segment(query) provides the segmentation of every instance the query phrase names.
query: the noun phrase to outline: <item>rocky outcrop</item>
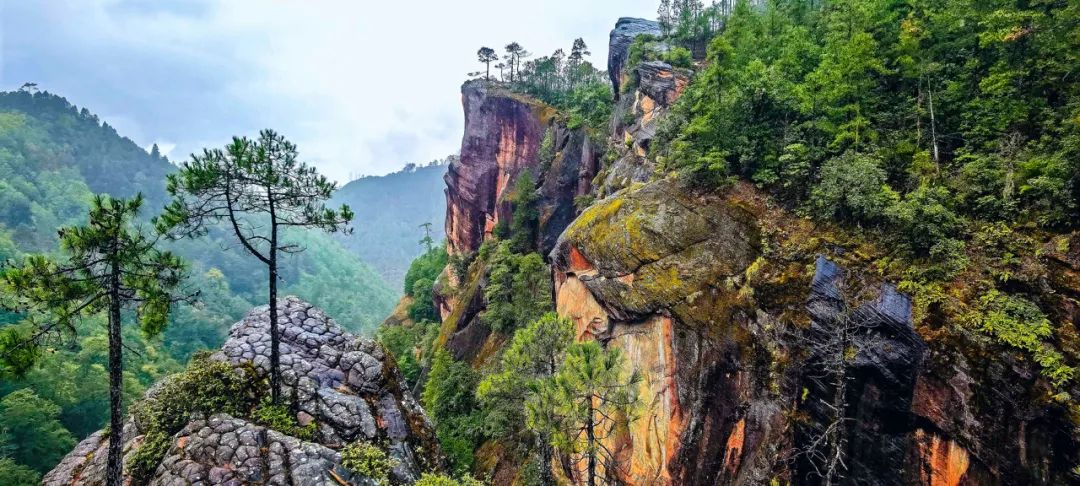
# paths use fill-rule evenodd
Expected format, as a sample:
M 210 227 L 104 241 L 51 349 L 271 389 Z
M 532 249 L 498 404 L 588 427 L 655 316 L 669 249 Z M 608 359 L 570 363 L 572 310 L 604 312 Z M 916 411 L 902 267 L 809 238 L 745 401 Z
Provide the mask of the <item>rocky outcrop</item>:
M 661 25 L 657 22 L 638 18 L 623 17 L 618 20 L 615 27 L 611 32 L 609 38 L 608 72 L 612 82 L 616 99 L 619 97 L 620 88 L 623 83 L 623 68 L 628 56 L 629 47 L 635 38 L 641 35 L 649 35 L 658 36 L 662 35 Z
M 911 298 L 876 277 L 867 248 L 844 247 L 851 237 L 837 237 L 773 206 L 749 184 L 739 184 L 721 194 L 701 194 L 667 179 L 623 190 L 593 205 L 568 227 L 551 254 L 558 312 L 574 321 L 579 339 L 596 339 L 627 354 L 627 364 L 642 374 L 640 417 L 610 444 L 625 459 L 618 473 L 624 480 L 639 484 L 820 484 L 821 451 L 815 445 L 831 426 L 843 428 L 844 484 L 904 485 L 1065 484 L 1072 482 L 1078 441 L 1066 408 L 1048 399 L 1034 363 L 962 329 L 964 325 L 915 320 Z
M 392 476 L 400 482 L 414 482 L 422 471 L 441 468 L 442 461 L 431 424 L 379 344 L 347 333 L 322 311 L 292 296 L 279 302 L 280 343 L 284 396 L 289 397 L 298 424 L 314 427 L 314 440 L 307 442 L 252 423 L 244 419 L 221 414 L 194 418 L 170 439 L 171 445 L 149 483 L 154 485 L 191 484 L 367 484 L 365 478 L 354 478 L 339 466 L 340 459 L 336 451 L 348 443 L 359 440 L 383 444 L 395 464 Z M 210 358 L 254 374 L 259 383 L 269 372 L 269 310 L 266 306 L 255 309 L 231 328 L 225 345 Z M 99 432 L 82 441 L 42 482 L 46 485 L 102 485 L 107 437 Z M 124 431 L 126 460 L 139 450 L 149 425 L 129 417 Z M 148 391 L 148 400 L 157 394 L 165 382 Z
M 635 182 L 645 182 L 653 176 L 655 165 L 648 155 L 652 141 L 656 134 L 659 123 L 682 94 L 689 82 L 689 73 L 661 61 L 648 61 L 640 64 L 633 69 L 633 79 L 637 85 L 631 96 L 624 96 L 616 105 L 616 114 L 612 121 L 612 136 L 615 141 L 619 156 L 606 170 L 599 190 L 604 196 Z
M 172 447 L 161 464 L 154 480 L 155 484 L 180 486 L 200 483 L 211 484 L 259 484 L 328 485 L 339 484 L 352 476 L 340 466 L 340 454 L 322 445 L 303 441 L 226 415 L 214 415 L 208 419 L 191 421 L 177 436 Z
M 512 217 L 512 193 L 515 182 L 525 170 L 535 178 L 539 218 L 535 246 L 542 254 L 550 251 L 561 233 L 578 214 L 576 198 L 590 194 L 599 167 L 602 150 L 583 128 L 569 129 L 551 106 L 510 91 L 499 85 L 482 81 L 469 81 L 462 88 L 465 128 L 460 159 L 451 164 L 446 177 L 448 253 L 464 257 L 473 255 L 501 222 L 509 222 Z M 443 320 L 440 342 L 458 359 L 475 359 L 493 356 L 499 344 L 490 340 L 490 328 L 475 318 L 486 306 L 483 295 L 487 277 L 482 270 L 458 282 L 452 272 L 444 272 L 446 278 L 437 283 L 433 298 Z
M 574 321 L 579 339 L 597 339 L 625 352 L 627 365 L 641 372 L 642 419 L 630 424 L 629 436 L 618 440 L 630 461 L 620 473 L 625 480 L 641 484 L 714 484 L 721 476 L 721 466 L 755 461 L 765 450 L 725 458 L 728 444 L 757 444 L 782 423 L 777 414 L 782 408 L 754 367 L 765 339 L 750 310 L 742 303 L 738 291 L 745 271 L 760 254 L 758 229 L 748 212 L 714 195 L 695 195 L 668 181 L 659 181 L 607 198 L 590 207 L 568 228 L 551 254 L 558 312 Z
M 592 181 L 598 172 L 603 147 L 599 146 L 583 129 L 570 130 L 557 123 L 549 128 L 551 140 L 551 160 L 540 160 L 542 177 L 539 184 L 539 207 L 540 211 L 538 251 L 544 255 L 551 250 L 563 230 L 572 222 L 579 212 L 576 198 L 590 194 L 592 190 Z
M 510 194 L 519 175 L 526 170 L 531 172 L 537 184 L 541 214 L 538 246 L 545 252 L 575 215 L 574 197 L 590 193 L 590 184 L 598 168 L 600 152 L 583 129 L 570 130 L 558 120 L 554 109 L 540 102 L 509 91 L 495 84 L 482 81 L 469 81 L 462 88 L 465 129 L 460 158 L 452 163 L 445 177 L 447 205 L 446 233 L 448 237 L 448 251 L 452 254 L 469 254 L 476 251 L 500 221 L 509 221 L 511 209 Z M 550 145 L 544 155 L 539 151 L 546 140 Z
M 447 214 L 445 226 L 448 240 L 448 251 L 452 254 L 468 254 L 476 251 L 486 235 L 490 235 L 497 223 L 509 218 L 510 206 L 506 198 L 521 170 L 538 168 L 537 153 L 554 112 L 543 104 L 514 94 L 485 81 L 469 81 L 462 86 L 462 99 L 465 117 L 465 130 L 459 159 L 451 164 L 444 178 L 446 182 Z

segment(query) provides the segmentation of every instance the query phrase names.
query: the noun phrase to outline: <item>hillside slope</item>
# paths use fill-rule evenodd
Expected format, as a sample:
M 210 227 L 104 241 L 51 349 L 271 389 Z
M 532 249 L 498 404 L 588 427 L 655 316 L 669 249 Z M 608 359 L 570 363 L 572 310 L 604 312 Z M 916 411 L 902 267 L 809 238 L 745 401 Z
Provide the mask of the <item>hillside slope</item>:
M 0 260 L 15 259 L 30 253 L 56 253 L 58 227 L 83 223 L 93 193 L 105 193 L 122 198 L 141 192 L 147 199 L 141 216 L 146 223 L 166 201 L 164 177 L 177 168 L 159 154 L 147 152 L 84 109 L 78 109 L 63 98 L 49 93 L 22 91 L 0 93 Z M 107 417 L 107 392 L 105 330 L 101 320 L 89 319 L 76 325 L 78 336 L 70 342 L 57 342 L 38 368 L 18 379 L 4 378 L 0 385 L 0 445 L 5 457 L 0 460 L 0 475 L 10 466 L 28 466 L 40 473 L 46 472 L 73 442 L 101 427 Z M 145 340 L 135 328 L 125 330 L 124 343 L 130 347 L 125 366 L 125 398 L 129 403 L 160 378 L 179 369 L 195 351 L 220 347 L 229 325 L 266 298 L 266 269 L 236 246 L 228 232 L 213 229 L 206 238 L 166 243 L 190 264 L 190 286 L 200 292 L 198 306 L 178 306 L 161 340 Z M 377 272 L 327 234 L 288 232 L 287 239 L 304 244 L 308 250 L 281 260 L 281 293 L 304 296 L 342 320 L 354 332 L 368 333 L 391 311 L 399 290 L 390 288 Z M 18 316 L 0 311 L 0 326 L 16 321 Z M 26 442 L 26 437 L 41 438 L 40 442 Z M 29 411 L 37 414 L 30 418 L 20 414 Z
M 443 179 L 447 166 L 455 157 L 421 166 L 410 164 L 400 171 L 385 175 L 364 177 L 350 182 L 338 189 L 332 200 L 333 204 L 348 204 L 356 214 L 354 234 L 342 236 L 340 240 L 344 246 L 378 271 L 393 289 L 400 289 L 409 263 L 426 250 L 420 242 L 425 233 L 420 225 L 430 223 L 431 237 L 436 245 L 444 238 L 445 203 L 442 195 Z

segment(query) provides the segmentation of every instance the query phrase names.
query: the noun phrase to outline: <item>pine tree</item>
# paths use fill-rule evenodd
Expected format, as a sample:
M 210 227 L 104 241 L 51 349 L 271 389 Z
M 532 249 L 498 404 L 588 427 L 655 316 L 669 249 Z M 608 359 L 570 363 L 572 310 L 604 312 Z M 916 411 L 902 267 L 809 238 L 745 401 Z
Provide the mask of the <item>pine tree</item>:
M 589 486 L 595 486 L 602 471 L 609 478 L 616 475 L 617 458 L 605 443 L 614 437 L 620 426 L 633 420 L 633 414 L 639 401 L 638 392 L 640 377 L 637 372 L 627 374 L 625 359 L 618 348 L 605 349 L 595 341 L 572 344 L 567 350 L 565 358 L 552 378 L 536 384 L 534 397 L 527 405 L 529 425 L 542 434 L 549 434 L 556 448 L 585 464 L 584 479 Z
M 63 228 L 59 232 L 61 247 L 67 257 L 58 262 L 41 255 L 29 256 L 23 265 L 6 269 L 0 278 L 5 294 L 5 307 L 26 315 L 27 323 L 4 333 L 2 355 L 6 368 L 22 372 L 39 357 L 41 348 L 50 342 L 76 335 L 75 321 L 88 316 L 105 313 L 108 320 L 108 353 L 110 424 L 106 482 L 110 486 L 120 486 L 122 479 L 123 422 L 122 417 L 122 350 L 121 323 L 123 309 L 134 308 L 141 331 L 150 336 L 160 334 L 166 325 L 172 304 L 184 298 L 176 293 L 184 275 L 184 264 L 173 254 L 155 249 L 156 241 L 131 224 L 143 203 L 141 195 L 130 200 L 116 199 L 100 196 L 94 197 L 87 225 Z
M 237 136 L 223 149 L 206 150 L 183 165 L 180 172 L 168 176 L 167 190 L 174 199 L 156 221 L 159 230 L 175 238 L 205 235 L 211 225 L 224 222 L 247 252 L 267 266 L 269 274 L 268 291 L 271 337 L 270 378 L 272 402 L 278 404 L 281 398 L 281 379 L 277 309 L 277 291 L 279 254 L 302 252 L 304 247 L 282 241 L 281 230 L 285 228 L 312 228 L 332 232 L 349 232 L 348 223 L 353 217 L 353 213 L 346 204 L 337 209 L 326 208 L 325 204 L 336 188 L 336 184 L 317 173 L 316 169 L 298 160 L 297 147 L 272 130 L 263 130 L 257 140 Z
M 538 401 L 543 399 L 534 393 L 541 382 L 551 379 L 563 359 L 566 349 L 573 343 L 574 331 L 572 322 L 553 313 L 548 313 L 517 331 L 501 360 L 499 372 L 486 376 L 477 389 L 477 395 L 486 410 L 489 433 L 494 436 L 512 436 L 527 446 L 534 441 L 540 465 L 540 482 L 544 485 L 555 485 L 550 466 L 553 454 L 550 432 L 542 429 L 530 430 L 526 416 L 526 403 L 530 401 L 535 409 L 531 413 L 544 414 L 546 418 L 537 418 L 534 423 L 552 423 L 555 419 L 547 415 L 555 409 Z
M 432 225 L 430 222 L 426 222 L 418 226 L 424 229 L 424 237 L 418 242 L 426 247 L 426 252 L 430 252 L 432 250 L 434 242 L 433 238 L 431 236 L 431 229 Z
M 522 59 L 527 57 L 531 54 L 523 48 L 518 42 L 512 42 L 504 47 L 507 54 L 504 58 L 505 59 L 510 70 L 510 81 L 512 84 L 515 80 L 515 75 L 520 73 L 520 63 Z
M 479 62 L 484 63 L 485 65 L 485 80 L 490 80 L 490 72 L 491 62 L 498 60 L 498 56 L 494 49 L 487 47 L 481 47 L 477 53 Z

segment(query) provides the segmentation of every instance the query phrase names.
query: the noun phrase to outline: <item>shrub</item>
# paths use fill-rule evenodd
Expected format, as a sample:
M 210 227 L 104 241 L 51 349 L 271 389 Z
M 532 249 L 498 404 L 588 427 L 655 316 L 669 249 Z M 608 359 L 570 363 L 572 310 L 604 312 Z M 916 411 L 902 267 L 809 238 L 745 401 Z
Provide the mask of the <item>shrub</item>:
M 877 224 L 883 220 L 887 209 L 892 206 L 898 198 L 896 194 L 886 183 L 886 175 L 884 170 L 880 168 L 875 160 L 863 154 L 848 152 L 842 156 L 829 159 L 821 168 L 819 184 L 812 191 L 810 203 L 814 215 L 821 219 L 833 219 L 862 224 Z
M 230 364 L 210 359 L 209 353 L 203 352 L 193 356 L 187 368 L 182 372 L 172 376 L 161 382 L 153 393 L 132 405 L 131 411 L 133 418 L 146 435 L 143 445 L 128 460 L 127 466 L 135 484 L 143 484 L 148 480 L 169 447 L 171 437 L 185 425 L 194 413 L 224 413 L 242 418 L 255 402 L 256 394 L 255 386 L 259 383 L 253 370 L 233 368 Z
M 509 334 L 520 324 L 528 323 L 538 318 L 547 310 L 551 308 L 550 275 L 542 257 L 536 253 L 522 254 L 513 252 L 507 243 L 503 242 L 498 244 L 491 253 L 488 280 L 484 293 L 488 306 L 481 316 L 485 323 L 497 331 Z
M 442 474 L 424 473 L 420 479 L 415 484 L 415 486 L 482 486 L 484 483 L 469 476 L 464 475 L 457 479 Z
M 685 68 L 691 68 L 693 65 L 693 57 L 691 51 L 682 47 L 675 47 L 664 53 L 661 57 L 663 61 L 674 67 Z
M 389 458 L 384 450 L 369 442 L 358 441 L 346 445 L 341 451 L 341 465 L 350 472 L 364 476 L 379 484 L 386 484 L 389 479 L 389 474 L 396 462 Z
M 1043 341 L 1052 337 L 1053 332 L 1049 320 L 1035 304 L 1021 297 L 1005 294 L 992 289 L 981 297 L 976 311 L 968 316 L 968 320 L 979 329 L 991 335 L 1002 343 L 1031 353 L 1041 368 L 1041 374 L 1057 387 L 1062 387 L 1071 381 L 1075 373 L 1074 369 L 1064 363 L 1064 357 L 1055 349 Z
M 434 305 L 433 296 L 434 281 L 425 277 L 416 280 L 412 288 L 412 292 L 413 300 L 410 304 L 407 311 L 409 318 L 415 321 L 430 320 L 435 321 L 439 320 L 439 315 Z
M 0 484 L 8 486 L 37 486 L 40 480 L 40 476 L 37 472 L 26 466 L 16 463 L 13 459 L 3 456 L 0 460 Z
M 962 227 L 962 221 L 946 204 L 949 198 L 949 190 L 940 186 L 921 185 L 888 210 L 889 216 L 910 248 L 915 252 L 920 254 L 928 251 L 940 243 L 957 235 Z

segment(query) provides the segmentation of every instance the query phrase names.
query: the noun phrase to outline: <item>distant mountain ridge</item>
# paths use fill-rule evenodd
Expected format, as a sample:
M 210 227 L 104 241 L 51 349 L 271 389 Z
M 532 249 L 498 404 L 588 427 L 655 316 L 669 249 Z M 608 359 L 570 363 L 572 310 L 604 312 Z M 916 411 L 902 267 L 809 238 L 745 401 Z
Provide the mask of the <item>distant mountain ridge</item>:
M 177 168 L 154 150 L 150 154 L 85 108 L 79 109 L 61 96 L 42 91 L 21 90 L 0 93 L 0 258 L 9 258 L 18 254 L 56 251 L 56 228 L 82 222 L 92 194 L 105 193 L 118 197 L 130 197 L 139 192 L 147 199 L 141 215 L 148 218 L 157 213 L 166 201 L 165 176 Z M 303 242 L 308 250 L 282 263 L 283 290 L 303 296 L 333 313 L 355 332 L 373 328 L 392 308 L 398 289 L 391 289 L 369 266 L 352 255 L 328 235 L 310 232 L 290 236 Z M 200 276 L 216 268 L 228 284 L 225 292 L 239 296 L 248 304 L 260 304 L 265 297 L 265 269 L 234 246 L 228 232 L 212 230 L 206 239 L 178 242 L 171 246 L 192 264 L 192 275 Z M 330 295 L 306 295 L 331 291 L 343 300 Z M 203 344 L 214 347 L 221 343 L 212 340 Z M 229 315 L 226 319 L 238 319 L 240 315 Z
M 399 291 L 410 262 L 426 250 L 420 242 L 424 234 L 423 223 L 430 223 L 431 237 L 436 245 L 444 238 L 445 203 L 443 177 L 449 164 L 456 156 L 424 165 L 408 164 L 400 171 L 382 176 L 368 176 L 350 182 L 339 189 L 332 200 L 334 204 L 347 203 L 355 212 L 354 233 L 341 238 L 343 245 L 377 270 L 392 287 Z

